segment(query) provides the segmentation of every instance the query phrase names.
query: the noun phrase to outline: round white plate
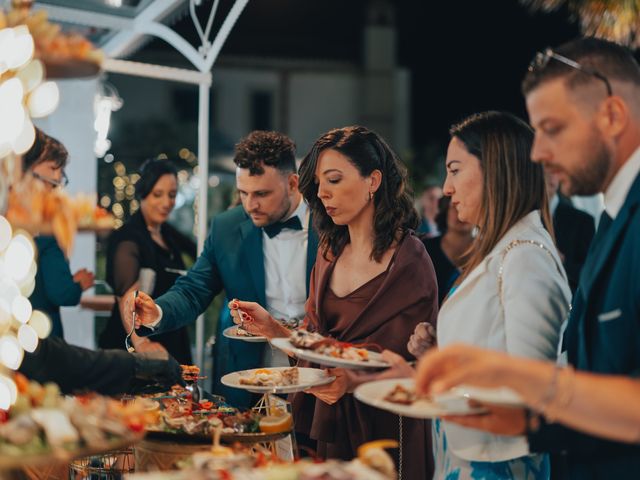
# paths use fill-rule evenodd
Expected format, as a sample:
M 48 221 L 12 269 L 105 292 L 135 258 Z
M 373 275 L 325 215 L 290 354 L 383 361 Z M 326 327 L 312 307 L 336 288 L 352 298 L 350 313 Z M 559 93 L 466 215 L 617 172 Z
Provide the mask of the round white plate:
M 293 393 L 302 391 L 308 388 L 327 384 L 335 380 L 335 376 L 328 375 L 324 370 L 312 368 L 299 368 L 299 383 L 295 385 L 279 386 L 258 386 L 243 384 L 240 383 L 240 378 L 252 376 L 255 371 L 260 369 L 245 370 L 231 373 L 224 375 L 221 379 L 221 383 L 229 387 L 242 389 L 257 393 Z M 274 367 L 267 370 L 278 371 L 287 369 L 292 367 Z
M 298 348 L 292 345 L 288 338 L 273 338 L 270 343 L 274 346 L 301 359 L 306 360 L 321 365 L 333 367 L 338 367 L 354 369 L 381 368 L 388 368 L 389 364 L 381 358 L 381 354 L 369 351 L 369 360 L 365 361 L 351 360 L 334 357 L 327 355 L 321 354 L 311 350 Z
M 458 395 L 470 400 L 474 400 L 479 402 L 501 406 L 520 407 L 527 406 L 522 399 L 516 392 L 506 387 L 494 388 L 486 388 L 461 385 L 453 388 L 449 392 L 453 394 Z
M 469 407 L 467 399 L 449 394 L 442 397 L 437 397 L 436 401 L 419 400 L 410 405 L 399 404 L 386 401 L 384 397 L 399 384 L 408 389 L 415 389 L 415 383 L 413 379 L 389 379 L 365 383 L 357 387 L 354 393 L 356 399 L 368 405 L 403 416 L 421 419 L 434 418 L 449 415 L 469 415 L 483 413 L 485 409 Z
M 237 335 L 237 326 L 230 326 L 223 331 L 223 336 L 230 339 L 239 340 L 252 343 L 263 343 L 268 341 L 267 337 L 261 336 L 253 336 Z

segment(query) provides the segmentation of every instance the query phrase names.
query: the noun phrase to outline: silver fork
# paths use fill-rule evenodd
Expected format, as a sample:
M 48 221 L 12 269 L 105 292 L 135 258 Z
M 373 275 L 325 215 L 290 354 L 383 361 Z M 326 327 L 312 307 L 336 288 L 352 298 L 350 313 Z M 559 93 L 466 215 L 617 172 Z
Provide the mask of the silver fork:
M 132 326 L 125 339 L 125 344 L 126 350 L 130 353 L 135 352 L 135 347 L 129 343 L 131 337 L 135 330 L 136 313 L 135 306 L 135 302 L 138 296 L 138 290 L 135 290 L 133 296 L 134 294 L 134 308 L 132 314 Z

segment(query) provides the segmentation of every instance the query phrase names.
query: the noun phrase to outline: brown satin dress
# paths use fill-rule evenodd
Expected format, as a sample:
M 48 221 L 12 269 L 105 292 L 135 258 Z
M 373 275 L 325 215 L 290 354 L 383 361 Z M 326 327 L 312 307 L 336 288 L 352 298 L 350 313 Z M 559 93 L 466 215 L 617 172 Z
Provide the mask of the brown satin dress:
M 341 341 L 356 343 L 377 343 L 381 347 L 395 351 L 410 359 L 410 355 L 406 352 L 406 343 L 417 321 L 433 320 L 437 310 L 437 289 L 432 267 L 423 246 L 410 237 L 404 241 L 385 271 L 344 297 L 336 296 L 328 284 L 336 261 L 317 260 L 312 285 L 309 307 L 317 300 L 317 306 L 309 312 L 309 327 Z M 299 393 L 292 396 L 297 431 L 317 440 L 317 453 L 323 458 L 353 459 L 357 454 L 357 447 L 366 442 L 378 439 L 400 439 L 400 418 L 396 415 L 366 405 L 356 400 L 352 394 L 346 394 L 333 405 L 328 405 L 309 394 Z M 405 480 L 430 479 L 433 471 L 430 424 L 424 421 L 402 418 L 403 476 Z M 299 361 L 298 366 L 318 366 Z M 391 452 L 398 463 L 398 450 Z

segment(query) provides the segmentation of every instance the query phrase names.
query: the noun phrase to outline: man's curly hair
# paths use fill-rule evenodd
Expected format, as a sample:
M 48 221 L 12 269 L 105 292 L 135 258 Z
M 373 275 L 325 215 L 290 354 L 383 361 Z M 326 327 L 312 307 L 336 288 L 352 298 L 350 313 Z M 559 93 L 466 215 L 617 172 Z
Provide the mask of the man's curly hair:
M 264 174 L 264 166 L 268 166 L 273 167 L 284 173 L 296 173 L 295 152 L 295 145 L 293 141 L 285 135 L 279 132 L 271 131 L 261 131 L 257 130 L 252 132 L 241 140 L 235 147 L 234 163 L 240 168 L 249 169 L 250 175 L 260 175 Z

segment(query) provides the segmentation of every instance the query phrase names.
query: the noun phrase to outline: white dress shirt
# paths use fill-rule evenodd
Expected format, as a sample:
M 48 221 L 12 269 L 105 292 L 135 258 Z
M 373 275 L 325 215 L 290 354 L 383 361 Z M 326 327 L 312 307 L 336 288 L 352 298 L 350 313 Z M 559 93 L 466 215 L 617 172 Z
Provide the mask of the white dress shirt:
M 622 207 L 627 197 L 633 183 L 640 172 L 640 148 L 638 148 L 616 174 L 609 186 L 604 193 L 605 195 L 604 202 L 606 211 L 611 218 L 615 219 Z
M 263 231 L 263 248 L 265 279 L 265 297 L 268 311 L 274 318 L 287 321 L 296 320 L 301 321 L 304 317 L 304 306 L 306 299 L 306 281 L 309 211 L 308 207 L 302 199 L 299 205 L 292 215 L 281 221 L 298 216 L 302 226 L 302 230 L 284 229 L 277 235 L 271 238 Z
M 302 230 L 284 229 L 271 239 L 264 231 L 262 232 L 265 280 L 265 290 L 266 308 L 272 317 L 290 323 L 303 321 L 304 315 L 304 307 L 307 296 L 306 289 L 309 210 L 307 204 L 301 199 L 299 205 L 292 215 L 281 221 L 285 221 L 297 215 L 302 225 Z M 287 355 L 277 349 L 265 348 L 264 366 L 289 366 Z

